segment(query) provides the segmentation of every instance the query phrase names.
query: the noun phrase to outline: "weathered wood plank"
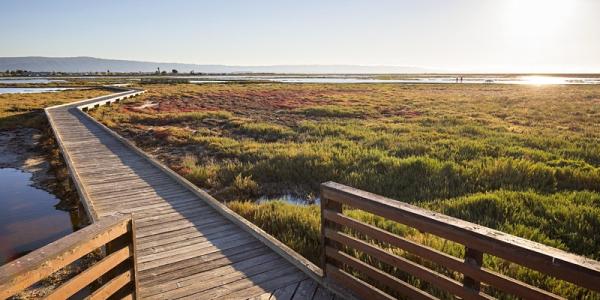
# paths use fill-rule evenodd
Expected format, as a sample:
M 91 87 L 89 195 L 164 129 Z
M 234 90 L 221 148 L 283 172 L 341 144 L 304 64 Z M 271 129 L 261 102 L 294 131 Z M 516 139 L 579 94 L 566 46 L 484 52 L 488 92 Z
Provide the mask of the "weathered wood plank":
M 329 199 L 334 199 L 339 202 L 419 229 L 462 244 L 470 248 L 499 257 L 596 291 L 600 291 L 600 262 L 570 253 L 482 226 L 431 211 L 371 193 L 332 182 L 328 182 L 321 185 L 322 195 Z
M 323 287 L 321 286 L 319 286 L 313 297 L 313 300 L 333 300 L 335 297 L 335 295 Z
M 326 219 L 365 234 L 370 237 L 382 242 L 388 243 L 431 261 L 444 266 L 452 270 L 458 271 L 466 275 L 476 279 L 490 284 L 506 292 L 528 299 L 559 299 L 560 297 L 538 288 L 524 283 L 512 278 L 483 269 L 466 264 L 462 261 L 455 257 L 442 252 L 395 235 L 374 226 L 356 220 L 330 210 L 324 210 L 323 215 Z
M 269 300 L 288 300 L 292 298 L 297 288 L 302 281 L 298 282 L 295 282 L 287 286 L 280 288 L 276 289 L 270 296 Z M 310 279 L 305 279 L 308 280 L 312 280 Z
M 351 289 L 357 294 L 364 299 L 375 300 L 394 300 L 395 298 L 378 289 L 373 287 L 369 284 L 357 278 L 334 266 L 329 264 L 325 265 L 326 273 L 335 281 L 339 283 L 343 286 Z
M 272 270 L 251 277 L 246 280 L 241 280 L 234 283 L 219 287 L 212 291 L 209 291 L 208 295 L 215 295 L 210 298 L 237 299 L 245 297 L 247 295 L 257 295 L 266 291 L 272 291 L 290 284 L 291 283 L 303 280 L 306 278 L 306 274 L 292 267 L 288 267 L 284 269 Z
M 464 299 L 490 299 L 487 295 L 469 289 L 462 286 L 462 284 L 444 275 L 435 272 L 431 270 L 402 257 L 390 253 L 374 245 L 365 242 L 343 233 L 326 228 L 325 234 L 327 237 L 340 243 L 361 251 L 387 264 L 400 268 L 406 272 L 428 282 L 441 289 L 449 292 L 454 295 L 460 296 Z
M 417 288 L 388 274 L 377 269 L 355 258 L 348 255 L 340 250 L 329 247 L 326 247 L 326 254 L 330 257 L 358 271 L 376 281 L 385 285 L 389 288 L 411 299 L 438 299 Z
M 130 258 L 133 254 L 133 246 L 128 246 L 112 253 L 100 261 L 60 286 L 51 293 L 46 299 L 51 300 L 55 300 L 66 299 L 70 297 L 115 267 L 120 263 Z
M 232 282 L 245 279 L 254 274 L 259 274 L 273 269 L 290 267 L 284 260 L 273 253 L 263 255 L 242 261 L 234 264 L 213 269 L 209 271 L 197 273 L 193 275 L 162 284 L 147 288 L 141 290 L 142 296 L 150 299 L 158 297 L 163 298 L 176 298 L 207 290 Z
M 172 256 L 165 255 L 167 256 L 162 258 L 153 260 L 143 263 L 138 263 L 139 269 L 142 271 L 151 269 L 170 264 L 179 262 L 184 260 L 203 255 L 218 252 L 229 249 L 238 247 L 242 247 L 255 241 L 249 238 L 230 241 L 216 246 L 207 243 L 203 248 L 198 246 L 193 251 L 189 251 L 177 253 L 168 253 Z
M 68 236 L 41 248 L 29 254 L 0 267 L 0 298 L 6 298 L 55 272 L 110 241 L 124 234 L 128 231 L 130 220 L 128 216 L 114 216 L 105 218 Z
M 292 299 L 297 300 L 308 299 L 312 299 L 316 290 L 318 286 L 317 282 L 313 280 L 305 280 L 300 283 L 300 284 L 296 290 Z
M 95 300 L 108 299 L 108 297 L 112 295 L 117 291 L 123 287 L 128 283 L 132 281 L 133 277 L 133 270 L 128 270 L 118 275 L 92 293 L 87 299 L 91 300 Z
M 244 246 L 211 253 L 204 255 L 198 256 L 172 264 L 167 265 L 141 272 L 139 279 L 147 285 L 168 282 L 177 279 L 186 277 L 204 272 L 221 267 L 226 266 L 252 258 L 258 256 L 270 253 L 268 248 L 258 242 L 254 242 Z
M 254 272 L 245 271 L 239 274 L 234 274 L 234 276 L 226 275 L 218 279 L 210 288 L 198 293 L 191 293 L 184 291 L 182 299 L 213 299 L 217 298 L 224 299 L 234 299 L 251 294 L 248 288 L 254 288 L 254 293 L 260 294 L 266 291 L 275 289 L 275 288 L 287 285 L 295 281 L 305 278 L 305 275 L 289 264 L 282 262 L 275 265 L 260 265 L 255 267 Z

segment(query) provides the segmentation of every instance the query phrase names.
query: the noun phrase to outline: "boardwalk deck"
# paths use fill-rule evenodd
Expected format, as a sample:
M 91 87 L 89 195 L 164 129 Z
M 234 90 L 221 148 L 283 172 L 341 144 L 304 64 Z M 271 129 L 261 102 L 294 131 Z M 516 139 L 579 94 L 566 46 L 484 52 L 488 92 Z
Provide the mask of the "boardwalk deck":
M 117 213 L 134 213 L 135 241 L 138 288 L 138 298 L 159 299 L 192 298 L 196 299 L 225 298 L 300 299 L 331 299 L 338 297 L 318 282 L 317 268 L 248 222 L 238 217 L 211 197 L 139 151 L 129 143 L 88 116 L 82 109 L 140 93 L 139 91 L 126 91 L 112 95 L 45 109 L 82 200 L 93 221 Z

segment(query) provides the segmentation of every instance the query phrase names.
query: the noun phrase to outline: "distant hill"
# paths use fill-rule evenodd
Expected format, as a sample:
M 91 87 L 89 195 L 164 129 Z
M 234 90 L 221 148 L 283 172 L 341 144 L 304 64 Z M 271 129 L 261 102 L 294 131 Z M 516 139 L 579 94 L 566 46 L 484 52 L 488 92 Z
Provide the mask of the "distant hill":
M 104 59 L 89 57 L 0 57 L 0 71 L 17 69 L 38 72 L 105 72 L 109 70 L 113 72 L 154 72 L 159 68 L 168 72 L 174 69 L 183 72 L 193 71 L 197 73 L 356 73 L 430 73 L 436 71 L 424 68 L 395 66 L 371 66 L 349 65 L 285 65 L 263 66 L 239 66 L 217 65 L 207 65 L 176 63 L 166 63 L 124 60 Z

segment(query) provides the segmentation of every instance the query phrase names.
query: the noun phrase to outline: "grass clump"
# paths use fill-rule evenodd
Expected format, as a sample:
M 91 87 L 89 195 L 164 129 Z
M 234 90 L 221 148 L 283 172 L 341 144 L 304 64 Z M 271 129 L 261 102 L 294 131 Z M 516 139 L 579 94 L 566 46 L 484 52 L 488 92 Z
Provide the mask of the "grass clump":
M 238 132 L 241 134 L 257 139 L 268 141 L 274 141 L 287 138 L 293 135 L 294 131 L 287 127 L 281 125 L 263 122 L 245 122 L 239 125 Z
M 304 114 L 304 115 L 312 117 L 335 117 L 339 118 L 358 117 L 364 114 L 366 112 L 357 108 L 331 105 L 325 105 L 323 106 L 313 106 L 300 108 L 295 110 L 296 113 Z
M 320 211 L 318 206 L 303 206 L 291 205 L 281 201 L 272 201 L 258 205 L 249 201 L 244 202 L 236 201 L 227 203 L 228 207 L 250 221 L 305 257 L 316 263 L 320 256 Z

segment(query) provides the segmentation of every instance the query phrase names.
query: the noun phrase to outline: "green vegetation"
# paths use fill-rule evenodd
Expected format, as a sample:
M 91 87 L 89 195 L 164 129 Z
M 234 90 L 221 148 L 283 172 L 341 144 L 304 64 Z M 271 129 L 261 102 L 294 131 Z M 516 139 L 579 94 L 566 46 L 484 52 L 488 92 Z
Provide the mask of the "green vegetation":
M 253 200 L 263 195 L 274 196 L 291 193 L 301 196 L 317 196 L 319 183 L 331 180 L 421 206 L 596 259 L 600 259 L 600 242 L 595 234 L 600 229 L 600 86 L 443 85 L 344 84 L 336 85 L 314 84 L 217 84 L 213 85 L 148 85 L 149 92 L 138 99 L 115 108 L 102 108 L 93 113 L 96 117 L 165 159 L 171 166 L 222 201 Z M 318 210 L 310 206 L 296 207 L 279 203 L 260 204 L 232 202 L 231 207 L 310 259 L 315 259 L 318 231 Z M 581 292 L 551 279 L 541 278 L 539 274 L 486 258 L 486 264 L 492 268 L 558 292 L 572 298 L 579 298 Z M 408 231 L 401 235 L 419 237 L 419 233 Z M 444 246 L 431 237 L 433 247 Z
M 345 107 L 341 107 L 333 105 L 329 105 L 325 106 L 317 106 L 305 107 L 294 110 L 299 113 L 304 114 L 307 116 L 320 117 L 336 117 L 340 118 L 349 117 L 357 117 L 365 114 L 366 112 L 362 110 L 355 108 Z
M 13 94 L 0 94 L 0 130 L 18 127 L 29 127 L 41 129 L 45 128 L 47 124 L 46 118 L 42 110 L 47 107 L 104 95 L 109 94 L 109 91 L 97 89 L 89 90 L 68 90 L 59 92 L 47 93 Z

